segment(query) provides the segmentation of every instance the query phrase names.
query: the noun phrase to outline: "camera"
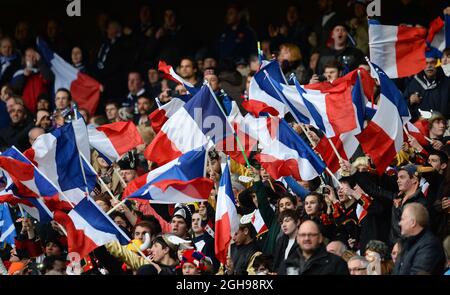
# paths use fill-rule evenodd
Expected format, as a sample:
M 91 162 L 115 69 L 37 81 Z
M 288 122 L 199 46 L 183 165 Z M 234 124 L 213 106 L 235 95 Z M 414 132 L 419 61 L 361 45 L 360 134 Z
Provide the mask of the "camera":
M 318 78 L 319 82 L 323 82 L 327 81 L 327 79 L 324 75 L 320 75 Z

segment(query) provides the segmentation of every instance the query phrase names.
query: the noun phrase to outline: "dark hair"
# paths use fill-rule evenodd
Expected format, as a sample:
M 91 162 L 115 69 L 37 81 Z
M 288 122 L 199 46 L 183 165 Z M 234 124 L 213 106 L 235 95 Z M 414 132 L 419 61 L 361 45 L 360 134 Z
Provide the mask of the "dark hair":
M 255 228 L 252 223 L 247 223 L 249 224 L 241 225 L 240 228 L 243 229 L 247 228 L 249 232 L 250 237 L 251 239 L 255 239 L 257 235 L 256 229 Z
M 316 191 L 319 187 L 321 183 L 321 180 L 319 176 L 317 176 L 317 177 L 313 179 L 308 181 L 309 189 L 311 191 Z
M 255 270 L 261 266 L 261 265 L 268 269 L 271 273 L 272 269 L 273 261 L 273 256 L 271 255 L 262 254 L 257 256 L 256 256 L 253 262 L 253 265 L 252 265 Z
M 105 104 L 105 109 L 106 107 L 106 106 L 110 105 L 114 105 L 118 110 L 120 107 L 120 106 L 117 102 L 110 100 L 108 100 Z
M 326 204 L 323 195 L 317 192 L 313 192 L 315 191 L 308 193 L 306 197 L 311 196 L 315 196 L 317 199 L 320 207 L 319 210 L 321 211 L 325 209 L 327 205 Z M 306 201 L 306 198 L 305 199 Z
M 342 177 L 339 181 L 342 183 L 346 183 L 352 188 L 354 188 L 356 184 L 356 183 L 353 177 L 344 176 L 346 177 Z
M 447 154 L 441 151 L 437 150 L 435 150 L 433 149 L 429 154 L 429 156 L 434 155 L 438 156 L 440 159 L 441 164 L 448 163 L 449 158 Z
M 278 222 L 281 224 L 283 222 L 284 218 L 291 218 L 296 222 L 300 220 L 300 217 L 297 211 L 292 209 L 287 209 L 280 213 L 280 214 L 278 218 Z
M 56 93 L 61 92 L 66 92 L 68 95 L 69 100 L 72 101 L 72 96 L 70 91 L 66 88 L 59 88 L 55 91 L 55 95 L 56 97 Z
M 127 224 L 127 228 L 131 228 L 132 226 L 131 224 L 126 217 L 124 213 L 120 213 L 120 212 L 115 211 L 113 212 L 109 215 L 113 221 L 116 217 L 119 217 L 123 219 L 126 223 Z
M 324 71 L 327 68 L 336 68 L 339 72 L 343 70 L 343 66 L 342 65 L 338 60 L 334 59 L 332 60 L 331 60 L 324 65 Z
M 48 256 L 46 257 L 45 257 L 42 264 L 43 264 L 41 271 L 45 274 L 47 272 L 53 269 L 55 261 L 61 261 L 66 262 L 66 259 L 62 256 Z
M 163 249 L 168 248 L 169 248 L 169 252 L 168 253 L 169 257 L 173 259 L 178 261 L 178 258 L 177 251 L 176 251 L 170 247 L 169 246 L 165 241 L 162 236 L 158 236 L 152 241 L 152 245 L 156 243 L 159 243 L 162 247 Z
M 198 66 L 197 63 L 192 57 L 188 56 L 183 56 L 185 57 L 180 58 L 180 64 L 181 66 L 181 62 L 184 60 L 188 60 L 191 61 L 192 65 L 193 65 L 193 69 L 194 69 L 198 70 Z
M 135 224 L 135 226 L 133 228 L 133 235 L 135 230 L 138 227 L 145 227 L 149 228 L 151 232 L 150 233 L 151 235 L 155 235 L 156 234 L 152 232 L 152 226 L 150 222 L 144 220 L 142 221 L 141 221 Z
M 448 47 L 444 49 L 442 53 L 442 56 L 446 55 L 450 55 L 450 47 Z
M 293 204 L 295 208 L 297 205 L 297 197 L 291 194 L 286 192 L 286 193 L 281 194 L 281 195 L 277 201 L 277 208 L 279 208 L 279 203 L 281 199 L 286 198 L 288 198 Z
M 162 232 L 162 228 L 159 221 L 158 220 L 155 216 L 151 215 L 144 215 L 142 218 L 142 222 L 144 222 L 145 221 L 151 229 L 151 231 L 153 235 L 157 235 L 161 233 Z

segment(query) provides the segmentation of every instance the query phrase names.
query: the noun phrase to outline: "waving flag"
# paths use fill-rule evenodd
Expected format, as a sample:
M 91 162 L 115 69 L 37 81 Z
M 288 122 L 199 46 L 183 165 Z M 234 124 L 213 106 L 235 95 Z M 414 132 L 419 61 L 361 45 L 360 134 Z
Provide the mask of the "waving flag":
M 276 118 L 269 118 L 267 130 L 274 128 L 268 125 L 277 125 L 276 131 L 276 135 L 271 135 L 260 133 L 259 142 L 262 148 L 261 153 L 255 156 L 256 158 L 270 175 L 275 179 L 285 176 L 292 176 L 299 180 L 310 180 L 321 174 L 325 170 L 325 165 L 315 153 L 288 124 L 287 122 L 282 119 L 278 121 Z
M 80 163 L 80 155 L 77 147 L 73 125 L 69 123 L 46 134 L 39 136 L 28 151 L 28 155 L 31 161 L 35 162 L 38 169 L 54 184 L 61 190 L 71 203 L 76 204 L 85 197 L 86 188 L 91 192 L 96 184 L 96 174 L 92 171 L 87 163 L 83 159 Z M 81 166 L 82 162 L 84 173 L 87 182 L 85 182 Z
M 117 122 L 96 127 L 92 127 L 88 128 L 89 140 L 91 146 L 104 156 L 111 162 L 114 162 L 121 158 L 127 152 L 139 145 L 144 144 L 141 136 L 133 122 L 130 121 L 126 122 Z
M 232 188 L 231 178 L 228 163 L 227 163 L 222 172 L 217 197 L 215 219 L 215 253 L 217 258 L 221 263 L 225 264 L 229 246 L 232 238 L 237 231 L 239 226 L 239 219 L 235 204 L 235 200 Z
M 427 42 L 430 46 L 435 48 L 442 52 L 446 48 L 450 47 L 450 15 L 445 15 L 443 20 L 440 16 L 431 21 L 428 31 Z
M 208 199 L 211 190 L 213 186 L 212 180 L 205 178 L 206 174 L 206 160 L 207 154 L 204 148 L 185 153 L 178 158 L 152 171 L 147 174 L 147 183 L 127 197 L 129 198 L 148 200 L 153 203 L 171 204 L 176 203 L 184 203 L 204 201 Z
M 378 22 L 374 20 L 369 20 L 369 47 L 371 60 L 376 64 L 380 66 L 390 78 L 400 78 L 410 76 L 416 74 L 425 68 L 426 29 L 417 27 L 399 26 L 382 25 Z
M 274 116 L 278 116 L 283 117 L 289 110 L 287 107 L 270 84 L 266 76 L 266 72 L 275 80 L 279 83 L 287 84 L 277 60 L 274 60 L 261 67 L 261 68 L 251 80 L 249 88 L 249 100 L 242 103 L 242 106 L 250 113 L 257 117 L 258 117 L 260 113 L 268 113 Z
M 257 236 L 259 236 L 264 233 L 268 231 L 268 228 L 264 221 L 260 212 L 259 209 L 256 209 L 253 213 L 251 220 L 252 223 L 257 233 Z
M 16 232 L 13 220 L 12 219 L 8 204 L 4 203 L 0 205 L 0 243 L 6 243 L 12 245 L 14 245 L 14 240 L 17 235 Z
M 159 61 L 158 68 L 158 70 L 164 73 L 164 78 L 166 78 L 176 82 L 176 83 L 184 85 L 184 86 L 188 91 L 191 95 L 195 95 L 200 89 L 192 84 L 186 81 L 180 76 L 176 73 L 172 66 L 168 65 L 165 61 Z
M 95 114 L 100 97 L 100 92 L 101 84 L 89 76 L 81 72 L 67 62 L 61 57 L 50 49 L 44 40 L 37 38 L 37 46 L 43 57 L 51 66 L 51 69 L 55 76 L 55 90 L 62 88 L 69 89 L 73 98 L 80 108 L 84 108 L 91 114 Z
M 201 147 L 216 144 L 229 136 L 233 134 L 233 130 L 224 113 L 214 97 L 211 89 L 205 84 L 196 95 L 192 98 L 169 119 L 145 151 L 145 157 L 149 160 L 158 164 L 162 165 L 181 156 L 182 154 Z
M 372 119 L 361 133 L 357 137 L 365 153 L 369 155 L 375 164 L 378 173 L 382 174 L 401 148 L 403 141 L 403 126 L 410 118 L 410 114 L 406 103 L 403 96 L 394 83 L 389 78 L 386 73 L 375 64 L 371 63 L 370 65 L 372 69 L 371 73 L 377 77 L 380 83 L 381 92 L 377 110 Z
M 69 253 L 73 252 L 79 254 L 81 258 L 85 257 L 92 251 L 97 248 L 110 242 L 117 241 L 123 244 L 127 244 L 129 240 L 127 236 L 102 210 L 94 201 L 87 197 L 80 201 L 69 214 L 57 210 L 54 214 L 54 219 L 66 229 L 68 241 L 68 249 Z
M 168 102 L 158 107 L 158 109 L 152 112 L 148 117 L 151 125 L 155 133 L 158 133 L 167 120 L 176 113 L 179 109 L 183 107 L 184 105 L 192 96 L 185 95 L 178 97 L 174 97 Z
M 409 134 L 415 138 L 419 143 L 420 145 L 425 146 L 429 145 L 429 141 L 427 140 L 428 132 L 427 133 L 428 127 L 428 121 L 426 120 L 418 120 L 413 125 L 410 121 L 406 123 L 406 127 L 408 130 Z

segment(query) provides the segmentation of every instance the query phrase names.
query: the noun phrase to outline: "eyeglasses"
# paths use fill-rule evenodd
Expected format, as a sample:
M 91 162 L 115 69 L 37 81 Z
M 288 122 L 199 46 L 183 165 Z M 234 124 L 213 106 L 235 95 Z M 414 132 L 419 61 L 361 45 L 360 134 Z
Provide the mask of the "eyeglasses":
M 319 233 L 303 233 L 298 235 L 300 236 L 298 237 L 303 238 L 310 238 L 319 236 Z
M 349 272 L 363 271 L 367 269 L 365 267 L 363 268 L 349 268 Z

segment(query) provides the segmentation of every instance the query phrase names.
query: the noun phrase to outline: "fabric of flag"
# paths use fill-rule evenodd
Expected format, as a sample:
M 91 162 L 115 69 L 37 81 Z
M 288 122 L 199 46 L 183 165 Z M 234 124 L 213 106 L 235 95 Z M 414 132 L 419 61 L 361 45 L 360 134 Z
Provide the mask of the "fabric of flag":
M 37 46 L 46 62 L 50 64 L 52 72 L 54 73 L 55 79 L 54 85 L 56 90 L 60 88 L 64 88 L 69 89 L 74 100 L 77 104 L 79 108 L 85 108 L 92 116 L 95 112 L 99 102 L 101 84 L 89 76 L 81 72 L 51 50 L 46 42 L 40 38 L 37 38 Z
M 192 96 L 185 95 L 178 97 L 174 97 L 168 102 L 158 107 L 158 109 L 154 111 L 148 116 L 149 120 L 154 132 L 158 133 L 169 118 L 175 114 L 178 110 L 184 106 L 184 105 Z
M 139 145 L 144 144 L 143 140 L 134 123 L 130 121 L 126 122 L 117 122 L 104 125 L 97 127 L 92 126 L 88 128 L 89 140 L 90 145 L 94 148 L 111 162 L 115 162 L 119 159 L 126 153 Z
M 191 95 L 195 95 L 200 89 L 201 88 L 196 87 L 192 84 L 191 83 L 186 81 L 180 76 L 176 73 L 172 66 L 168 65 L 165 61 L 159 61 L 158 66 L 158 70 L 164 73 L 164 78 L 165 78 L 169 79 L 179 84 L 185 85 L 184 86 Z
M 210 192 L 213 187 L 213 181 L 206 176 L 207 151 L 203 148 L 185 153 L 178 158 L 158 168 L 153 170 L 147 174 L 147 183 L 127 197 L 127 198 L 148 200 L 152 203 L 170 204 L 196 202 L 205 201 L 209 198 Z
M 211 89 L 205 84 L 198 93 L 192 98 L 169 119 L 164 125 L 161 130 L 146 149 L 144 154 L 147 159 L 161 166 L 179 157 L 183 154 L 195 149 L 198 149 L 204 146 L 208 147 L 219 142 L 233 134 L 233 130 L 224 113 L 214 97 Z
M 35 162 L 37 167 L 52 183 L 58 187 L 69 201 L 76 204 L 85 197 L 86 187 L 89 192 L 95 187 L 97 178 L 95 173 L 91 170 L 89 165 L 82 158 L 80 161 L 80 156 L 76 142 L 74 128 L 70 122 L 61 127 L 54 130 L 49 133 L 39 136 L 33 144 L 28 153 L 31 161 Z M 81 166 L 83 164 L 84 176 Z M 84 175 L 86 178 L 85 183 Z
M 122 244 L 127 244 L 129 240 L 127 236 L 114 222 L 110 217 L 106 215 L 90 197 L 87 197 L 80 201 L 69 214 L 57 210 L 54 214 L 54 220 L 63 226 L 67 232 L 68 246 L 68 253 L 78 253 L 81 258 L 85 257 L 92 251 L 101 246 L 111 242 L 117 241 Z
M 437 49 L 441 52 L 446 48 L 450 47 L 450 16 L 445 14 L 444 19 L 440 16 L 432 20 L 430 23 L 426 40 L 430 47 L 433 47 Z
M 274 180 L 284 176 L 292 176 L 298 180 L 310 180 L 321 174 L 325 169 L 325 165 L 316 154 L 291 127 L 284 119 L 273 118 L 267 118 L 267 123 L 266 132 L 260 132 L 259 137 L 259 142 L 261 149 L 261 153 L 255 156 L 255 157 L 269 174 Z M 269 129 L 276 134 L 270 134 Z
M 428 132 L 423 132 L 428 129 L 428 121 L 426 120 L 418 120 L 413 125 L 410 121 L 406 123 L 406 127 L 410 135 L 416 139 L 420 145 L 425 146 L 429 145 L 429 141 L 425 138 L 428 136 Z
M 13 220 L 10 212 L 8 204 L 4 203 L 0 205 L 0 243 L 5 243 L 10 245 L 14 245 L 14 240 L 17 235 L 16 232 Z
M 379 80 L 381 91 L 377 111 L 372 119 L 361 133 L 357 137 L 365 153 L 370 156 L 376 167 L 378 173 L 382 174 L 401 148 L 403 141 L 403 126 L 410 118 L 410 114 L 406 103 L 403 96 L 394 83 L 389 78 L 386 73 L 375 64 L 371 63 L 371 73 Z
M 258 237 L 268 231 L 268 228 L 264 221 L 260 212 L 259 209 L 256 209 L 253 213 L 251 220 L 251 221 L 256 231 Z
M 222 175 L 220 180 L 216 203 L 215 222 L 215 234 L 214 238 L 215 244 L 215 254 L 217 258 L 221 263 L 225 264 L 228 251 L 232 238 L 239 228 L 239 220 L 235 203 L 235 198 L 233 193 L 230 172 L 229 167 L 227 162 L 222 172 Z
M 371 61 L 381 67 L 390 78 L 400 78 L 410 76 L 418 73 L 425 68 L 426 32 L 425 28 L 402 26 L 381 25 L 377 20 L 369 20 L 369 48 Z

